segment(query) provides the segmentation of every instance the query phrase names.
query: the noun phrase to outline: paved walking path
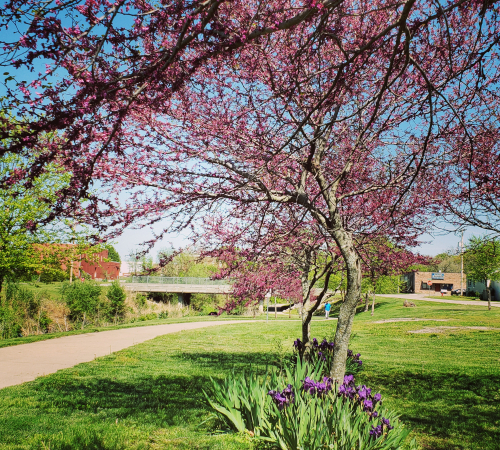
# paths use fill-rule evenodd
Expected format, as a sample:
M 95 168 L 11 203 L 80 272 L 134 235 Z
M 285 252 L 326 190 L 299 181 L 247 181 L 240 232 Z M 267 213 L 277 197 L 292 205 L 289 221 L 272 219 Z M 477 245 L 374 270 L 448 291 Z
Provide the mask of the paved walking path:
M 129 328 L 92 333 L 61 337 L 48 340 L 2 348 L 0 350 L 0 389 L 8 386 L 17 385 L 27 381 L 31 381 L 40 376 L 50 374 L 62 369 L 71 367 L 77 364 L 95 359 L 162 335 L 173 333 L 181 331 L 220 325 L 254 322 L 254 320 L 228 320 L 222 321 L 196 322 L 169 324 Z
M 457 304 L 466 305 L 488 307 L 488 302 L 480 300 L 479 301 L 463 300 L 458 300 L 459 296 L 456 300 L 444 299 L 436 299 L 430 298 L 424 294 L 377 294 L 377 297 L 398 298 L 413 301 L 417 300 L 442 303 Z M 491 307 L 500 307 L 500 302 L 491 302 Z

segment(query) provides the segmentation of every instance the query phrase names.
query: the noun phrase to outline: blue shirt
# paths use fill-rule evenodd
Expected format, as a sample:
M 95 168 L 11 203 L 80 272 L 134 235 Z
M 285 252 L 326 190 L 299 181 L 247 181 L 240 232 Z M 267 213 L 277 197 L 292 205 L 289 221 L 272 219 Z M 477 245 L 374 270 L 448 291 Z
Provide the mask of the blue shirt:
M 331 307 L 332 306 L 328 303 L 326 303 L 325 306 L 325 311 L 330 311 Z

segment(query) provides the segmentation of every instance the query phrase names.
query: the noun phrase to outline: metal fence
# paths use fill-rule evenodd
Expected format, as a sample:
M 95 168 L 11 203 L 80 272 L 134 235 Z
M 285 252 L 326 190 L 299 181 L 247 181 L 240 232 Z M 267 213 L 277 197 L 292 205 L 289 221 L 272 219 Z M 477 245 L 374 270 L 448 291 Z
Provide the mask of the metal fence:
M 226 285 L 230 284 L 228 280 L 211 280 L 210 278 L 194 277 L 170 277 L 148 276 L 133 276 L 131 282 L 134 283 L 159 284 L 174 284 L 197 285 Z

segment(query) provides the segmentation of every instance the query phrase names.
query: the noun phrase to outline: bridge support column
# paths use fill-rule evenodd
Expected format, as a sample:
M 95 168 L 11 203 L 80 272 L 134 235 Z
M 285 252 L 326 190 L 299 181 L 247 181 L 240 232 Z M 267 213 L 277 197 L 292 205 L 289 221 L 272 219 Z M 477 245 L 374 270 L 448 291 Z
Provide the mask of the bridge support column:
M 191 294 L 189 293 L 178 293 L 178 304 L 183 307 L 191 305 L 190 304 Z

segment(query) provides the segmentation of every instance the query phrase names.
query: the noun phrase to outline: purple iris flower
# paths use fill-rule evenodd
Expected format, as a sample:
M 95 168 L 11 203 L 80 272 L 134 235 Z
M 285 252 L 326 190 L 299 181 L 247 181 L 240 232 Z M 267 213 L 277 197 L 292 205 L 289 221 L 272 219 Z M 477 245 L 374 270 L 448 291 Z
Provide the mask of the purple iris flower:
M 272 390 L 267 393 L 270 395 L 280 411 L 284 409 L 287 405 L 294 402 L 295 395 L 294 394 L 290 384 L 281 392 Z
M 344 377 L 344 384 L 347 385 L 351 384 L 354 380 L 354 376 L 352 375 L 348 375 Z
M 371 390 L 369 389 L 364 385 L 360 386 L 358 386 L 358 394 L 360 399 L 363 400 L 367 399 L 370 394 Z
M 370 435 L 375 437 L 376 438 L 380 437 L 382 435 L 383 429 L 382 425 L 377 425 L 379 426 L 375 427 L 372 424 L 372 428 L 369 433 Z
M 379 393 L 375 394 L 374 399 L 375 402 L 379 402 L 381 399 L 381 395 L 382 394 Z
M 306 377 L 303 383 L 303 389 L 307 392 L 312 395 L 323 395 L 328 392 L 332 390 L 332 381 L 330 378 L 326 377 L 323 378 L 323 382 L 317 382 L 310 378 Z
M 390 423 L 389 419 L 387 419 L 383 417 L 382 418 L 382 424 L 386 426 L 390 430 L 392 430 L 394 427 L 390 425 Z

